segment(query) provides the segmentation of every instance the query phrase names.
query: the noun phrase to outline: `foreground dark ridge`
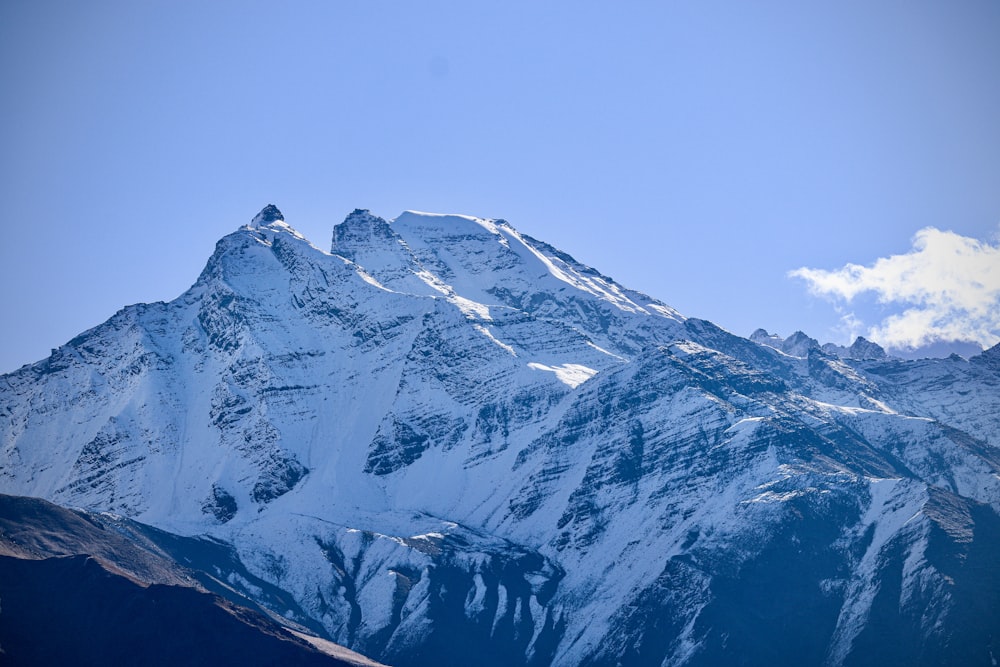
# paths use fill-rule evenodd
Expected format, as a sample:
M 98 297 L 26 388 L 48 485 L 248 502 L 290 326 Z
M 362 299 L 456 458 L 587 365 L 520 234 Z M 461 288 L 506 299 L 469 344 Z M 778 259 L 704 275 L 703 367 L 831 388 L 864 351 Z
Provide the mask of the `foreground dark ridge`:
M 141 527 L 125 521 L 65 509 L 39 499 L 0 495 L 0 642 L 4 665 L 220 665 L 289 665 L 341 667 L 377 667 L 376 663 L 333 646 L 324 652 L 261 613 L 206 591 L 197 581 L 212 576 L 180 565 L 135 530 Z

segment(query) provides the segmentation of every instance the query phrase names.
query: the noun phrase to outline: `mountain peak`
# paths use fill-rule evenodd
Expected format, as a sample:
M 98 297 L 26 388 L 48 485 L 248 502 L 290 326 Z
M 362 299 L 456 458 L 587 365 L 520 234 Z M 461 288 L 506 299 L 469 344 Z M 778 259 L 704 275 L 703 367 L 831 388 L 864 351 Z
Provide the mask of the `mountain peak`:
M 344 221 L 333 228 L 331 251 L 352 260 L 356 259 L 356 254 L 360 248 L 368 248 L 384 246 L 386 241 L 393 237 L 393 233 L 390 229 L 389 224 L 382 218 L 373 214 L 367 209 L 355 209 Z
M 885 359 L 887 356 L 885 350 L 878 344 L 868 340 L 861 336 L 858 336 L 848 350 L 850 358 L 861 360 L 874 360 Z
M 811 349 L 819 348 L 819 343 L 801 331 L 797 331 L 783 340 L 780 335 L 770 333 L 764 329 L 760 328 L 751 333 L 750 339 L 754 342 L 774 348 L 792 356 L 805 358 Z
M 350 229 L 356 233 L 362 230 L 367 234 L 376 233 L 384 235 L 390 226 L 387 221 L 379 216 L 371 213 L 369 209 L 356 209 L 346 217 L 344 221 L 335 227 L 334 231 L 335 242 L 339 229 L 339 233 L 344 234 Z
M 356 208 L 348 215 L 346 219 L 351 219 L 357 217 L 367 218 L 368 217 L 378 217 L 373 215 L 369 209 Z
M 252 219 L 250 226 L 254 228 L 265 226 L 273 222 L 280 221 L 284 221 L 284 217 L 280 210 L 273 204 L 268 204 Z

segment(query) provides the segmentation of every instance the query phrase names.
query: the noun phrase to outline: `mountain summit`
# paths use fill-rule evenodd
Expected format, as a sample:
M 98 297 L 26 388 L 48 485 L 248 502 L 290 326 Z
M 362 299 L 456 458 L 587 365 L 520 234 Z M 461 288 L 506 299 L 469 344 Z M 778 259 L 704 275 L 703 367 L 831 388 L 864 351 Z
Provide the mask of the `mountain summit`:
M 173 302 L 134 305 L 0 382 L 0 491 L 128 517 L 163 531 L 206 540 L 228 556 L 207 570 L 277 615 L 390 665 L 478 665 L 986 664 L 1000 652 L 1000 579 L 993 565 L 1000 541 L 1000 378 L 994 354 L 915 361 L 887 358 L 865 341 L 838 356 L 806 336 L 741 338 L 622 285 L 502 220 L 409 211 L 390 221 L 357 209 L 333 230 L 330 253 L 309 243 L 269 204 L 252 222 L 220 240 L 197 282 Z
M 250 227 L 256 227 L 263 226 L 276 221 L 284 221 L 284 217 L 280 210 L 273 204 L 269 204 L 262 209 L 252 220 Z

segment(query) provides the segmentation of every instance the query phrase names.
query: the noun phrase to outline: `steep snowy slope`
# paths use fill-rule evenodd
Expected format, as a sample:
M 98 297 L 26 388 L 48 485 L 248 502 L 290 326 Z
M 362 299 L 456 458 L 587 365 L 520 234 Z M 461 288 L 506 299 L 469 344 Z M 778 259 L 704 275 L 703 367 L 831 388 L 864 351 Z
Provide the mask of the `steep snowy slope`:
M 269 205 L 246 227 L 222 239 L 193 288 L 171 303 L 133 306 L 0 382 L 0 490 L 123 514 L 181 535 L 207 535 L 232 545 L 251 574 L 289 593 L 295 604 L 264 604 L 388 664 L 518 664 L 802 664 L 935 664 L 943 659 L 981 665 L 1000 652 L 1000 590 L 988 564 L 997 539 L 1000 502 L 1000 369 L 994 349 L 971 361 L 902 362 L 867 353 L 844 359 L 802 339 L 781 350 L 730 334 L 629 289 L 501 221 L 408 212 L 390 223 L 360 210 L 335 227 L 330 254 L 310 245 Z M 888 626 L 906 645 L 907 653 L 875 640 Z M 975 598 L 978 624 L 966 622 Z

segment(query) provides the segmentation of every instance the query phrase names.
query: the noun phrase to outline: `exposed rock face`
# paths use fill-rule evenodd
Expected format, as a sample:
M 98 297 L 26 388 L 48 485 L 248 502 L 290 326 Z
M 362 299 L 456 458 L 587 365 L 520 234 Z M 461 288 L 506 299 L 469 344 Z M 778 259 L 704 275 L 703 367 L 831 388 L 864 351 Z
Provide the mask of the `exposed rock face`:
M 252 220 L 251 227 L 256 227 L 265 226 L 273 222 L 284 220 L 284 216 L 278 208 L 272 204 L 269 204 L 260 211 Z
M 849 348 L 849 358 L 859 360 L 878 360 L 885 359 L 887 355 L 882 347 L 859 336 Z
M 406 212 L 391 223 L 359 210 L 334 229 L 332 253 L 320 251 L 265 208 L 260 221 L 222 239 L 194 287 L 172 303 L 132 306 L 57 350 L 50 358 L 6 376 L 0 384 L 0 481 L 10 491 L 124 515 L 183 536 L 207 535 L 234 556 L 221 573 L 273 611 L 390 664 L 516 665 L 903 664 L 985 664 L 999 652 L 1000 587 L 987 561 L 1000 536 L 1000 374 L 994 355 L 910 362 L 886 357 L 859 339 L 848 354 L 832 353 L 801 332 L 781 341 L 762 331 L 745 340 L 629 289 L 502 221 Z

